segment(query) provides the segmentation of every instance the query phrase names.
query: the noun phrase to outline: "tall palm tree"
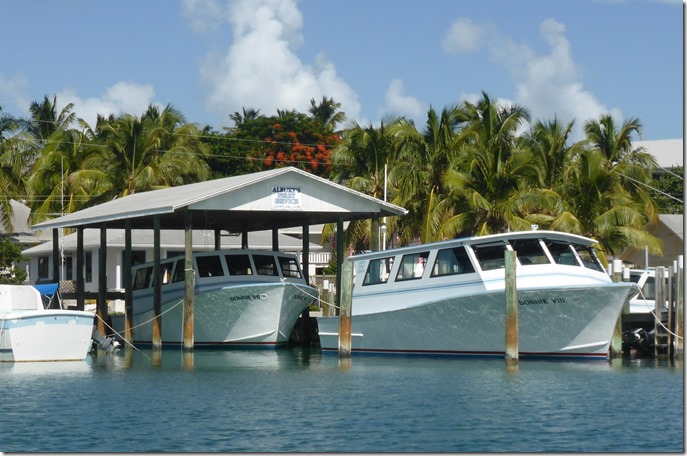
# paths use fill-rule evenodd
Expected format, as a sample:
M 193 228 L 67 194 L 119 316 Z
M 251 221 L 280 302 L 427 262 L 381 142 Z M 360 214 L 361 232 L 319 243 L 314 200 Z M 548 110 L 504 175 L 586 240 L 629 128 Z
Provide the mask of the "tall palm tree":
M 344 131 L 342 140 L 336 148 L 331 153 L 332 168 L 334 173 L 333 180 L 355 190 L 382 200 L 384 193 L 384 169 L 393 147 L 393 125 L 399 121 L 394 117 L 385 117 L 378 128 L 371 125 L 363 126 L 354 121 L 352 127 Z M 369 221 L 356 221 L 350 223 L 346 235 L 346 245 L 354 245 L 356 249 L 365 249 L 370 245 L 376 245 L 378 232 L 372 232 L 373 228 Z M 331 234 L 329 229 L 324 231 L 325 238 Z
M 96 128 L 96 139 L 98 146 L 82 164 L 82 169 L 89 172 L 84 174 L 93 186 L 103 190 L 94 201 L 100 202 L 119 196 L 124 196 L 138 192 L 185 184 L 209 178 L 210 171 L 205 160 L 208 152 L 207 145 L 201 142 L 201 132 L 195 125 L 186 123 L 184 117 L 169 104 L 161 111 L 151 104 L 141 118 L 128 114 L 116 118 L 100 119 Z
M 451 195 L 440 203 L 437 208 L 444 211 L 443 206 L 448 206 L 454 214 L 440 227 L 438 234 L 445 238 L 471 233 L 481 235 L 515 229 L 529 229 L 530 223 L 527 219 L 528 210 L 546 204 L 545 195 L 536 190 L 541 179 L 536 159 L 520 146 L 516 135 L 521 126 L 529 120 L 529 112 L 519 105 L 501 106 L 495 103 L 483 91 L 483 97 L 476 105 L 466 102 L 464 108 L 472 120 L 462 133 L 464 137 L 459 152 L 444 177 L 444 182 Z
M 49 139 L 51 135 L 57 131 L 64 131 L 70 128 L 73 122 L 77 121 L 76 116 L 73 112 L 74 105 L 71 103 L 67 104 L 58 114 L 57 109 L 57 99 L 55 94 L 53 97 L 52 103 L 46 94 L 42 102 L 32 102 L 29 108 L 31 119 L 27 122 L 28 131 L 35 136 L 38 141 L 44 141 Z
M 332 132 L 336 131 L 337 125 L 345 121 L 346 117 L 344 112 L 338 111 L 341 106 L 341 103 L 334 102 L 333 98 L 326 98 L 324 95 L 318 104 L 313 97 L 310 101 L 310 106 L 309 111 L 313 118 L 318 121 L 327 129 Z
M 447 194 L 443 178 L 456 154 L 462 137 L 460 133 L 461 126 L 468 120 L 466 113 L 457 106 L 453 105 L 444 108 L 439 115 L 432 106 L 428 111 L 426 125 L 422 132 L 418 131 L 412 122 L 402 119 L 393 127 L 394 145 L 394 164 L 390 171 L 390 181 L 395 193 L 394 203 L 409 210 L 409 214 L 397 222 L 393 229 L 398 233 L 402 243 L 408 243 L 419 237 L 424 242 L 437 239 L 439 228 L 448 216 L 437 210 L 439 203 Z
M 26 152 L 30 143 L 30 137 L 20 129 L 21 120 L 4 112 L 0 105 L 0 223 L 8 233 L 13 231 L 13 209 L 10 201 L 24 194 L 23 178 L 27 167 L 26 159 L 30 156 Z

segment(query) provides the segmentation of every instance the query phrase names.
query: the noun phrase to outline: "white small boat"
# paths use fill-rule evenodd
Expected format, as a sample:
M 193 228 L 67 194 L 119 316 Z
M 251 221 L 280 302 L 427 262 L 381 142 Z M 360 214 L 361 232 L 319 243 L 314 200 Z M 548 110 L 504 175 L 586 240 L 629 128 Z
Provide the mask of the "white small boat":
M 623 305 L 640 291 L 635 283 L 613 283 L 596 256 L 592 247 L 596 242 L 589 238 L 553 231 L 528 231 L 466 238 L 350 256 L 354 272 L 351 315 L 351 353 L 367 353 L 501 357 L 505 355 L 505 250 L 517 251 L 516 280 L 518 307 L 519 357 L 606 358 L 615 325 Z M 338 350 L 339 316 L 317 318 L 320 343 L 324 352 Z
M 284 345 L 288 342 L 293 328 L 300 315 L 318 296 L 317 289 L 307 284 L 296 256 L 274 251 L 242 249 L 193 253 L 193 266 L 195 275 L 194 296 L 194 346 L 219 346 L 274 347 Z M 185 290 L 185 257 L 171 257 L 160 261 L 161 291 L 161 344 L 166 345 L 179 345 L 183 343 L 183 313 Z M 140 344 L 150 344 L 153 340 L 154 298 L 153 262 L 132 267 L 133 283 L 133 342 Z M 114 329 L 123 336 L 124 316 L 112 318 Z
M 630 301 L 630 306 L 629 310 L 631 314 L 649 314 L 655 311 L 655 300 L 656 292 L 655 271 L 654 267 L 646 270 L 630 270 L 630 280 L 638 284 L 641 290 L 639 294 Z M 665 276 L 664 292 L 668 291 L 668 275 Z M 662 312 L 667 311 L 668 307 L 667 298 L 662 308 Z
M 0 289 L 0 361 L 7 362 L 40 361 L 80 361 L 85 359 L 92 344 L 91 337 L 94 326 L 94 314 L 90 312 L 57 308 L 45 308 L 40 292 L 32 285 L 9 285 L 1 284 Z

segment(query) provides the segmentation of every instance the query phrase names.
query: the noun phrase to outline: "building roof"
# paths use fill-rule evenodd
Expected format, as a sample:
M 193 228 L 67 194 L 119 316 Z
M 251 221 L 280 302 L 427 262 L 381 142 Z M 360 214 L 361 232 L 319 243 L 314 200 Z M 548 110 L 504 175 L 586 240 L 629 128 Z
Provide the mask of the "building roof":
M 10 204 L 12 208 L 12 232 L 8 233 L 4 226 L 0 226 L 0 235 L 6 236 L 18 243 L 24 245 L 31 245 L 51 239 L 51 233 L 48 231 L 41 231 L 33 232 L 29 224 L 30 208 L 27 206 L 15 200 L 10 200 Z
M 48 221 L 34 225 L 33 229 L 72 227 L 96 228 L 104 225 L 108 228 L 124 228 L 126 219 L 130 220 L 132 228 L 153 228 L 153 217 L 158 215 L 162 229 L 183 229 L 185 225 L 185 215 L 189 210 L 192 215 L 194 228 L 219 229 L 235 232 L 252 231 L 336 222 L 340 218 L 346 221 L 371 218 L 374 213 L 380 217 L 406 214 L 407 210 L 353 190 L 293 167 L 285 167 L 262 172 L 207 181 L 159 190 L 138 193 L 95 206 Z
M 659 166 L 663 168 L 672 168 L 678 166 L 684 166 L 684 158 L 683 139 L 664 139 L 666 140 L 634 141 L 632 144 L 633 148 L 643 147 L 647 153 L 649 153 L 655 157 Z

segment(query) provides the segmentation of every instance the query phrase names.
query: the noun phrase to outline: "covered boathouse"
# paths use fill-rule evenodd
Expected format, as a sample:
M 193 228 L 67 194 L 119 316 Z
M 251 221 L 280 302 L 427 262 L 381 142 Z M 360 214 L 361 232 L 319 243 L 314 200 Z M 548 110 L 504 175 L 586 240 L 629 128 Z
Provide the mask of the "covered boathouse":
M 293 167 L 285 167 L 272 170 L 134 194 L 34 225 L 33 230 L 53 230 L 53 281 L 59 282 L 59 228 L 77 228 L 76 293 L 77 308 L 84 309 L 83 244 L 84 228 L 96 228 L 100 230 L 100 243 L 98 263 L 99 282 L 97 310 L 100 334 L 105 335 L 104 321 L 107 317 L 106 258 L 108 229 L 125 229 L 124 295 L 126 317 L 124 338 L 131 343 L 132 334 L 131 233 L 131 229 L 153 229 L 154 263 L 160 264 L 160 229 L 176 229 L 185 231 L 185 253 L 187 269 L 190 269 L 192 252 L 192 232 L 193 228 L 215 231 L 215 249 L 219 249 L 222 232 L 242 233 L 242 245 L 246 245 L 249 231 L 272 230 L 272 250 L 278 250 L 278 229 L 302 226 L 303 260 L 307 264 L 309 253 L 309 226 L 336 222 L 337 261 L 340 267 L 344 258 L 344 222 L 371 218 L 374 231 L 383 217 L 405 215 L 407 210 L 340 185 Z M 193 350 L 193 297 L 192 276 L 189 272 L 186 276 L 184 311 L 190 318 L 185 320 L 183 330 L 183 346 L 185 350 Z M 156 285 L 155 327 L 160 325 L 161 289 Z M 161 348 L 161 339 L 153 337 L 153 348 Z M 336 290 L 341 288 L 341 276 L 337 275 Z M 303 264 L 303 270 L 307 273 L 309 265 Z

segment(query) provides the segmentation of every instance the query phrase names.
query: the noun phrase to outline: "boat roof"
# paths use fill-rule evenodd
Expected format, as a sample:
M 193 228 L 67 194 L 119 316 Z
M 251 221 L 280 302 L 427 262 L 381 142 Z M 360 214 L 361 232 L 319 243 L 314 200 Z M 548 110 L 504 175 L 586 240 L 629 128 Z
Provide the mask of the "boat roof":
M 596 240 L 575 234 L 556 231 L 542 230 L 532 230 L 528 231 L 522 231 L 458 238 L 449 240 L 403 247 L 391 250 L 380 251 L 364 253 L 349 257 L 349 260 L 360 260 L 375 257 L 383 257 L 403 253 L 411 253 L 417 251 L 425 251 L 429 249 L 436 249 L 445 248 L 458 245 L 480 245 L 497 243 L 519 239 L 542 238 L 559 241 L 572 242 L 586 246 L 592 246 L 598 243 Z

